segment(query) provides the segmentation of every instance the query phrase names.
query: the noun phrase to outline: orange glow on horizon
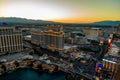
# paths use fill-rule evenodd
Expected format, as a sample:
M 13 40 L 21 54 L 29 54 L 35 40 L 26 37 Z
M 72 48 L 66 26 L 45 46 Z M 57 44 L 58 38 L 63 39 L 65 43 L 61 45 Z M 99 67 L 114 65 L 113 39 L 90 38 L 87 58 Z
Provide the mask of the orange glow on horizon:
M 109 20 L 115 21 L 116 20 L 120 20 L 116 18 L 112 18 L 108 17 L 110 18 L 101 17 L 97 18 L 93 17 L 76 17 L 78 18 L 74 17 L 68 17 L 70 18 L 66 18 L 56 19 L 51 19 L 51 21 L 57 22 L 70 23 L 88 23 L 100 21 Z

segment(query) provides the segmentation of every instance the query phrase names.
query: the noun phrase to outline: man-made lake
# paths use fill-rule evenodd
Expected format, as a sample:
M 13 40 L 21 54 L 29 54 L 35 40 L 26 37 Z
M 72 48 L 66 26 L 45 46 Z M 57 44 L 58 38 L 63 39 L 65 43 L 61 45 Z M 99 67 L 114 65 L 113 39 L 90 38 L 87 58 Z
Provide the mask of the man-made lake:
M 18 69 L 12 72 L 3 74 L 4 75 L 0 76 L 0 80 L 65 80 L 65 77 L 67 74 L 61 71 L 56 72 L 54 73 L 50 73 L 37 71 L 33 69 L 23 68 L 25 69 Z

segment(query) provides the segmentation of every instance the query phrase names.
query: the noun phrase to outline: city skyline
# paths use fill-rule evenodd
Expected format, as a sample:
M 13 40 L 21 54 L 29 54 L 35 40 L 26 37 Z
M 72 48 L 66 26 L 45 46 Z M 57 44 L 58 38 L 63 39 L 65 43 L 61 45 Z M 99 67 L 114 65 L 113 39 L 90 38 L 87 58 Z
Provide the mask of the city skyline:
M 31 19 L 40 20 L 48 20 L 58 22 L 76 23 L 86 23 L 99 21 L 106 20 L 120 20 L 120 13 L 119 8 L 120 8 L 119 4 L 120 0 L 1 0 L 0 3 L 0 17 L 18 17 Z

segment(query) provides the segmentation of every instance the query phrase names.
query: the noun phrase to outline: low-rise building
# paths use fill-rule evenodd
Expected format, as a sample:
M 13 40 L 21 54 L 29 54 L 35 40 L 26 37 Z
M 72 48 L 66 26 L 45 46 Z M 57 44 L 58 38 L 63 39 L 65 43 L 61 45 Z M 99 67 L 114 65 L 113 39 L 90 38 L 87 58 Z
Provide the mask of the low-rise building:
M 104 33 L 103 32 L 101 28 L 87 28 L 83 29 L 83 31 L 85 34 L 86 35 L 93 35 L 100 36 Z

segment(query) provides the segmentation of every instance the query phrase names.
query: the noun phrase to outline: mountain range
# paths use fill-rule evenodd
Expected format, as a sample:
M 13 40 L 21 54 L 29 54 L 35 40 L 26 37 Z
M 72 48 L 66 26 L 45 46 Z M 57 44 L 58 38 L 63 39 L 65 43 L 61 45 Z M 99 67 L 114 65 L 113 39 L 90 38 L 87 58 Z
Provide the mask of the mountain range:
M 4 23 L 8 24 L 6 23 L 19 23 L 26 24 L 24 23 L 29 24 L 33 24 L 31 23 L 36 24 L 63 24 L 59 22 L 48 21 L 40 20 L 35 20 L 23 18 L 9 17 L 0 17 L 0 24 Z M 90 23 L 86 23 L 92 25 L 96 25 L 109 26 L 118 26 L 119 23 L 120 25 L 120 20 L 116 21 L 107 20 L 103 21 L 96 22 Z M 83 24 L 81 23 L 76 23 L 79 24 Z M 75 22 L 74 24 L 76 24 Z M 65 23 L 64 22 L 64 24 L 65 24 Z M 69 22 L 69 24 L 70 24 L 70 23 Z M 72 24 L 73 24 L 73 23 L 72 22 Z
M 118 26 L 120 23 L 120 21 L 116 21 L 106 20 L 107 21 L 102 21 L 90 23 L 95 25 L 99 25 L 112 26 Z

